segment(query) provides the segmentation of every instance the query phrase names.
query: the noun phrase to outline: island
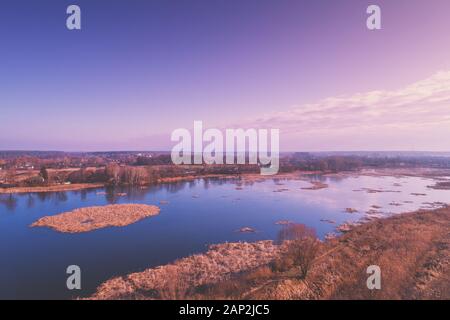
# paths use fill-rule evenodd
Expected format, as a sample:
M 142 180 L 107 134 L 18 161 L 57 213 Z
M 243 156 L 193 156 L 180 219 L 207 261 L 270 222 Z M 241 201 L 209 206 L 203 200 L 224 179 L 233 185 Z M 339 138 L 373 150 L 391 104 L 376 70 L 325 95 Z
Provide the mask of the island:
M 99 206 L 82 208 L 52 216 L 46 216 L 33 223 L 30 227 L 47 227 L 63 233 L 80 233 L 108 227 L 121 227 L 126 226 L 148 217 L 154 216 L 159 214 L 160 208 L 154 205 L 136 204 L 115 204 L 113 205 Z

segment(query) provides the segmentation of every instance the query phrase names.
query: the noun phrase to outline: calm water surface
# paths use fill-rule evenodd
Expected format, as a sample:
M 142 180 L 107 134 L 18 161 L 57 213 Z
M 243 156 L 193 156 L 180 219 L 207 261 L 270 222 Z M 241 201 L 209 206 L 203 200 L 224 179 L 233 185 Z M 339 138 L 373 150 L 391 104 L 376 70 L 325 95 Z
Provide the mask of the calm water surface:
M 91 294 L 99 284 L 112 277 L 171 262 L 176 259 L 207 250 L 208 244 L 237 241 L 255 241 L 265 239 L 276 239 L 280 226 L 275 223 L 281 220 L 288 220 L 314 227 L 321 239 L 343 221 L 359 220 L 372 205 L 381 206 L 384 213 L 391 214 L 429 207 L 432 202 L 449 202 L 450 191 L 428 189 L 428 185 L 434 184 L 433 180 L 411 177 L 386 177 L 352 176 L 342 178 L 311 176 L 328 184 L 330 188 L 318 190 L 301 190 L 310 183 L 299 180 L 267 180 L 250 184 L 224 180 L 198 180 L 191 182 L 160 185 L 144 189 L 109 190 L 97 189 L 70 192 L 0 195 L 0 298 L 64 299 Z M 161 205 L 161 214 L 125 227 L 104 229 L 82 234 L 62 234 L 46 228 L 29 228 L 30 224 L 43 216 L 56 214 L 82 207 L 111 204 L 112 203 L 139 203 Z M 68 291 L 66 287 L 66 267 L 74 264 L 80 266 L 82 271 L 82 291 Z M 257 232 L 248 234 L 236 232 L 245 225 L 254 228 Z M 361 188 L 377 189 L 389 192 L 369 193 Z M 360 213 L 350 214 L 343 211 L 349 207 L 357 209 Z M 336 224 L 320 221 L 324 219 L 335 220 Z M 126 192 L 126 196 L 117 196 L 117 192 Z M 423 193 L 427 195 L 412 195 L 412 193 Z M 168 200 L 168 204 L 158 204 Z

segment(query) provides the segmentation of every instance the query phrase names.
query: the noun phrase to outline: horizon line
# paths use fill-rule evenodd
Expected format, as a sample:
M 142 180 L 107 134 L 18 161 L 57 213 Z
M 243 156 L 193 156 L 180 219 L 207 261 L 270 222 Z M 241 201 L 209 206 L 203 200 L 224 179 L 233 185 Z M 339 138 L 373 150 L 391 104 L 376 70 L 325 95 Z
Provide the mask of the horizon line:
M 344 149 L 340 150 L 294 150 L 280 151 L 280 153 L 295 153 L 299 152 L 308 153 L 340 153 L 344 152 L 353 153 L 378 153 L 388 153 L 386 152 L 395 153 L 450 153 L 450 150 L 440 150 L 436 151 L 426 150 L 347 150 Z M 0 152 L 47 152 L 70 153 L 92 153 L 125 152 L 171 152 L 171 150 L 146 150 L 132 149 L 128 150 L 124 149 L 112 150 L 89 150 L 91 151 L 83 150 L 63 150 L 41 149 L 0 149 Z M 234 151 L 237 152 L 250 152 L 247 150 L 242 151 Z

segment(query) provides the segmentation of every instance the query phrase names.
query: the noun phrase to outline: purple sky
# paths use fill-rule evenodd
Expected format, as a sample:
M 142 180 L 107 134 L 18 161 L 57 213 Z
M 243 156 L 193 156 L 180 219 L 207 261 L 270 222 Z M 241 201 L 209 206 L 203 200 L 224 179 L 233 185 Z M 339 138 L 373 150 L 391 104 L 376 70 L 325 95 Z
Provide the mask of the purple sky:
M 307 0 L 246 0 L 238 1 L 216 0 L 116 0 L 36 1 L 10 0 L 2 2 L 0 13 L 0 149 L 67 150 L 141 150 L 170 149 L 170 132 L 179 127 L 191 128 L 194 120 L 202 120 L 207 127 L 231 127 L 280 128 L 280 145 L 284 151 L 333 150 L 450 150 L 450 101 L 450 0 L 371 0 Z M 66 7 L 74 2 L 82 8 L 82 31 L 68 31 L 65 27 Z M 382 31 L 369 31 L 366 27 L 366 9 L 369 4 L 378 4 L 382 10 Z

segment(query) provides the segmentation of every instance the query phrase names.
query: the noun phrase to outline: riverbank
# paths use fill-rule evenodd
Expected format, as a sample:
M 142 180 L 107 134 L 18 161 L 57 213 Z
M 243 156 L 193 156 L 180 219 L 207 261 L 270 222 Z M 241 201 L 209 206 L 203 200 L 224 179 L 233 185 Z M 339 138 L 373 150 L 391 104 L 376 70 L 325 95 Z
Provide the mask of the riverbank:
M 269 241 L 261 241 L 253 243 L 228 243 L 212 246 L 208 252 L 181 259 L 171 264 L 108 280 L 98 288 L 92 299 L 270 299 L 450 299 L 450 233 L 450 207 L 440 209 L 402 214 L 370 222 L 351 228 L 347 233 L 336 238 L 322 243 L 306 279 L 300 280 L 296 268 L 283 271 L 273 270 L 271 262 L 280 256 L 281 247 Z M 379 265 L 382 273 L 382 290 L 368 290 L 366 284 L 367 277 L 366 268 L 371 265 Z
M 83 183 L 81 184 L 72 184 L 52 185 L 48 186 L 30 187 L 20 187 L 4 188 L 0 188 L 0 194 L 28 193 L 35 193 L 54 192 L 71 191 L 75 191 L 85 189 L 105 187 L 103 183 Z
M 117 204 L 111 205 L 82 208 L 52 216 L 46 216 L 31 224 L 31 227 L 47 227 L 63 233 L 78 233 L 91 231 L 107 227 L 120 227 L 129 225 L 147 217 L 158 215 L 160 210 L 157 206 L 137 204 Z
M 246 270 L 250 270 L 270 262 L 279 252 L 279 246 L 275 245 L 270 241 L 260 241 L 252 243 L 243 242 L 237 243 L 225 243 L 210 246 L 206 253 L 193 255 L 176 261 L 170 264 L 121 277 L 110 279 L 101 285 L 90 299 L 98 300 L 111 299 L 183 299 L 191 286 L 199 286 L 210 283 L 216 283 L 223 280 L 232 275 Z
M 398 215 L 357 226 L 344 235 L 325 243 L 306 280 L 300 280 L 290 272 L 274 274 L 267 280 L 260 281 L 251 287 L 242 290 L 240 298 L 261 299 L 450 299 L 450 233 L 450 207 L 429 211 L 420 211 Z M 366 270 L 369 265 L 378 265 L 381 271 L 381 290 L 368 290 L 366 283 L 368 276 Z
M 158 179 L 157 183 L 172 183 L 177 182 L 192 181 L 198 179 L 212 179 L 216 178 L 227 179 L 235 179 L 240 177 L 240 175 L 233 175 L 225 174 L 227 175 L 219 174 L 209 174 L 205 175 L 191 175 L 172 177 L 167 177 Z
M 198 179 L 238 179 L 247 184 L 264 181 L 268 179 L 278 180 L 304 180 L 310 182 L 312 186 L 301 188 L 304 190 L 319 190 L 329 187 L 319 181 L 310 181 L 310 175 L 321 175 L 325 177 L 333 177 L 368 176 L 385 177 L 389 176 L 398 177 L 418 177 L 426 179 L 433 179 L 437 183 L 429 187 L 435 189 L 448 190 L 449 187 L 447 178 L 450 178 L 450 169 L 420 168 L 377 168 L 375 169 L 363 168 L 357 171 L 343 171 L 339 172 L 319 171 L 310 171 L 298 170 L 287 172 L 281 172 L 274 175 L 267 176 L 256 173 L 247 172 L 241 173 L 198 173 L 184 174 L 178 173 L 174 176 L 166 177 L 162 177 L 139 185 L 145 186 L 163 183 L 171 183 L 191 181 Z M 57 192 L 64 191 L 72 191 L 93 188 L 104 187 L 105 183 L 96 182 L 86 183 L 77 183 L 73 182 L 72 184 L 52 184 L 45 186 L 26 187 L 28 186 L 0 188 L 0 194 Z M 22 182 L 31 177 L 37 176 L 39 172 L 35 170 L 29 171 L 19 172 L 17 180 Z M 73 169 L 49 170 L 50 175 L 65 175 L 77 173 Z M 86 168 L 87 173 L 98 170 L 97 168 Z M 140 169 L 140 167 L 132 167 Z
M 258 174 L 249 173 L 235 174 L 212 174 L 188 175 L 169 177 L 160 178 L 153 183 L 140 185 L 143 186 L 147 186 L 157 184 L 161 184 L 193 181 L 199 179 L 225 179 L 230 180 L 235 179 L 239 179 L 247 183 L 262 181 L 269 179 L 298 179 L 314 173 L 302 171 L 295 171 L 288 173 L 282 173 L 271 176 L 265 176 Z M 0 188 L 0 194 L 31 193 L 58 192 L 69 191 L 73 191 L 85 189 L 99 188 L 107 186 L 103 183 L 78 183 L 76 184 L 61 184 L 44 186 L 28 187 L 22 187 Z

